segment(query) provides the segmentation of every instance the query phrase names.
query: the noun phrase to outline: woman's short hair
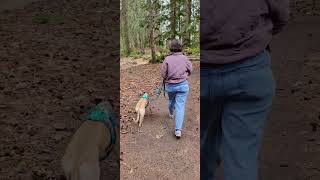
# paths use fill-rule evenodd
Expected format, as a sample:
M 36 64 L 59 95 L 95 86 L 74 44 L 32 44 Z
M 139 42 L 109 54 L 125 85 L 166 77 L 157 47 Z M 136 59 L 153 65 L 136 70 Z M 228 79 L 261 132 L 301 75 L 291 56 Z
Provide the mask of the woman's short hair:
M 172 52 L 181 52 L 182 50 L 183 45 L 182 44 L 180 40 L 176 39 L 175 39 L 171 41 L 169 45 L 169 50 Z

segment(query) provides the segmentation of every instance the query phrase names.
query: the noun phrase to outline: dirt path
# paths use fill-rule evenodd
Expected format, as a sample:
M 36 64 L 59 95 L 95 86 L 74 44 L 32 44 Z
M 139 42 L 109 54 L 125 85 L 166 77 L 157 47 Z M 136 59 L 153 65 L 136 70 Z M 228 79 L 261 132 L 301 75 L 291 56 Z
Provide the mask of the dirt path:
M 280 36 L 274 39 L 272 46 L 273 52 L 273 66 L 274 72 L 277 82 L 277 93 L 272 112 L 265 135 L 261 160 L 261 180 L 316 180 L 320 179 L 320 171 L 319 167 L 320 163 L 320 136 L 319 132 L 320 118 L 320 81 L 319 77 L 320 67 L 320 16 L 295 18 L 290 24 L 287 31 Z
M 150 63 L 149 62 L 143 58 L 135 58 L 137 59 L 129 58 L 121 58 L 120 61 L 120 68 L 122 69 L 126 69 L 130 67 L 142 65 Z
M 183 133 L 183 137 L 178 141 L 174 136 L 174 120 L 168 118 L 167 105 L 166 99 L 162 95 L 154 104 L 152 116 L 149 111 L 145 118 L 141 129 L 141 133 L 137 132 L 137 124 L 131 124 L 133 130 L 121 136 L 121 150 L 123 154 L 121 165 L 121 179 L 140 179 L 199 179 L 200 166 L 199 141 L 199 89 L 199 71 L 195 71 L 189 80 L 190 86 L 190 92 L 187 103 L 186 110 Z M 141 70 L 144 66 L 140 66 Z

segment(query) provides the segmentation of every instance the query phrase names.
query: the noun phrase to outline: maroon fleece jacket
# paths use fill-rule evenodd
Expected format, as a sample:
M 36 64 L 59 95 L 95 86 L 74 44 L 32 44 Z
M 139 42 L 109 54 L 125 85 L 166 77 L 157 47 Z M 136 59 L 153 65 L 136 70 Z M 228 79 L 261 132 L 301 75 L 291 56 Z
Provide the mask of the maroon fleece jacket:
M 174 53 L 170 54 L 172 55 L 167 56 L 162 64 L 161 68 L 161 72 L 162 78 L 164 78 L 166 83 L 179 83 L 188 79 L 189 76 L 192 72 L 192 64 L 188 58 L 187 56 L 183 55 L 183 53 L 181 52 L 178 52 Z
M 272 38 L 272 36 L 280 32 L 287 23 L 289 19 L 289 0 L 201 0 L 200 19 L 200 37 L 201 59 L 201 63 L 222 64 L 230 63 L 248 58 L 254 56 L 264 50 L 269 44 Z

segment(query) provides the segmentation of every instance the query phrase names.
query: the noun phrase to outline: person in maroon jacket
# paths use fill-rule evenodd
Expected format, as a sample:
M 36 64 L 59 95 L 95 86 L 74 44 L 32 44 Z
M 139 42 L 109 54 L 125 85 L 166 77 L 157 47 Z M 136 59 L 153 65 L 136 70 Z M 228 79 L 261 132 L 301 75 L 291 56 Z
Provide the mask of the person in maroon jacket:
M 289 20 L 289 0 L 201 0 L 200 29 L 201 61 L 200 88 L 201 128 L 200 137 L 201 155 L 200 180 L 215 180 L 215 172 L 222 160 L 224 167 L 224 180 L 257 180 L 258 156 L 265 124 L 275 93 L 275 83 L 271 67 L 271 57 L 268 46 L 273 36 L 280 33 Z
M 189 91 L 189 87 L 188 78 L 192 72 L 192 64 L 189 60 L 187 56 L 182 53 L 182 45 L 181 40 L 175 39 L 170 42 L 169 47 L 171 54 L 167 56 L 162 64 L 161 69 L 161 75 L 164 80 L 165 86 L 165 90 L 168 94 L 169 98 L 168 104 L 169 116 L 172 120 L 175 112 L 175 136 L 179 139 L 182 135 L 182 130 L 184 119 L 185 106 L 187 98 Z

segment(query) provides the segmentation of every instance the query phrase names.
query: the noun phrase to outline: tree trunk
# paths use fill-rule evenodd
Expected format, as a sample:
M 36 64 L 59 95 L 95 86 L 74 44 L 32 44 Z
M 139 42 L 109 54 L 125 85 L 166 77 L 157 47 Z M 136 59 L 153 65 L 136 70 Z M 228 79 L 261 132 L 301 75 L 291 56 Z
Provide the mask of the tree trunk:
M 184 0 L 184 6 L 183 4 L 184 10 L 183 25 L 183 43 L 185 47 L 186 45 L 186 47 L 190 45 L 190 32 L 188 30 L 189 25 L 190 27 L 191 21 L 191 6 L 192 0 Z
M 184 5 L 184 0 L 178 0 L 177 4 L 178 3 L 177 9 L 178 13 L 177 22 L 178 31 L 177 35 L 178 33 L 178 38 L 181 39 L 182 39 L 183 35 L 182 31 L 183 32 L 182 28 L 183 29 L 184 28 L 183 25 L 184 27 L 183 18 L 184 18 L 183 15 L 181 17 L 181 13 L 184 14 L 184 9 L 182 8 L 181 10 L 181 7 L 185 6 Z
M 155 46 L 158 47 L 160 46 L 160 37 L 161 39 L 160 35 L 161 37 L 160 26 L 160 19 L 159 21 L 160 13 L 160 9 L 161 5 L 159 0 L 155 0 L 155 9 L 154 7 L 155 11 L 155 18 L 154 16 L 155 20 L 154 18 L 155 28 Z
M 176 29 L 176 14 L 177 10 L 176 3 L 177 5 L 176 0 L 172 0 L 170 1 L 171 5 L 171 39 L 175 39 L 177 34 Z
M 155 11 L 155 7 L 154 3 L 155 4 L 152 0 L 148 0 L 149 8 L 150 6 L 149 11 L 149 34 L 150 32 L 149 37 L 151 53 L 151 63 L 155 63 L 156 61 L 155 47 L 154 40 L 154 21 L 155 17 L 154 13 Z
M 144 43 L 143 36 L 142 38 L 140 33 L 139 36 L 139 42 L 140 46 L 139 44 L 141 54 L 145 55 L 143 54 L 145 54 L 144 47 Z
M 192 7 L 192 0 L 188 0 L 188 6 L 187 17 L 188 17 L 187 19 L 188 21 L 187 20 L 188 28 L 191 24 L 192 8 L 191 5 Z M 187 31 L 186 36 L 187 44 L 189 47 L 191 42 L 191 38 L 190 35 L 191 37 L 190 31 Z
M 123 25 L 123 35 L 125 46 L 125 55 L 128 56 L 129 56 L 131 51 L 130 47 L 128 31 L 128 20 L 127 11 L 128 3 L 127 1 L 129 0 L 122 0 L 122 9 L 121 13 L 122 11 Z

